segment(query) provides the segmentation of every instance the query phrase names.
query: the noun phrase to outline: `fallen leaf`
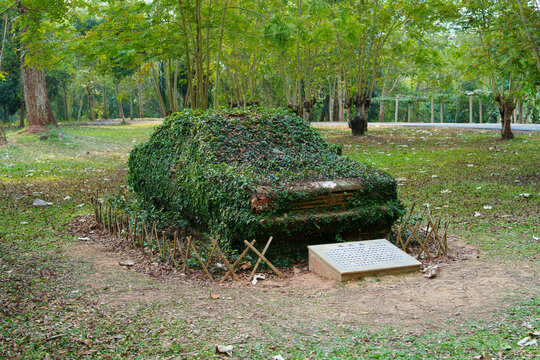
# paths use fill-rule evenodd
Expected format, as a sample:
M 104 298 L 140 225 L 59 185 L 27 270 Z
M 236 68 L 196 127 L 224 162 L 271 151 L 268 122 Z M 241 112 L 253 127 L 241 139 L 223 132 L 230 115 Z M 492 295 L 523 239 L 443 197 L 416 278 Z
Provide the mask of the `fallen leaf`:
M 422 270 L 423 276 L 429 279 L 433 278 L 437 276 L 441 269 L 438 265 L 431 265 L 433 266 L 428 266 L 428 267 Z
M 251 263 L 247 262 L 243 264 L 240 267 L 241 270 L 247 270 L 252 268 L 252 267 Z
M 135 262 L 132 260 L 131 260 L 127 259 L 129 260 L 122 260 L 118 261 L 119 265 L 129 267 L 131 267 L 135 265 Z
M 492 357 L 488 354 L 482 354 L 484 355 L 479 355 L 472 358 L 475 360 L 492 360 Z
M 252 280 L 252 285 L 256 285 L 259 279 L 260 280 L 264 280 L 265 278 L 265 276 L 263 275 L 255 275 Z
M 216 345 L 216 354 L 225 354 L 229 356 L 232 356 L 233 346 L 231 345 Z
M 214 300 L 220 299 L 220 296 L 216 294 L 212 293 L 210 293 L 210 297 Z
M 533 345 L 535 345 L 530 343 L 535 342 L 536 339 L 532 340 L 531 337 L 527 336 L 518 342 L 517 345 L 521 347 Z

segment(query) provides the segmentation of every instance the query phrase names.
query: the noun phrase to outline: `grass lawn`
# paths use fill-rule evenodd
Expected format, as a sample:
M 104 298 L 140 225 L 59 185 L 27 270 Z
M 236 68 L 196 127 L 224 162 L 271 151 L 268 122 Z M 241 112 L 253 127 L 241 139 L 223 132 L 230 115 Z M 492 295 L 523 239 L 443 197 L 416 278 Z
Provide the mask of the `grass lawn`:
M 131 148 L 148 137 L 157 123 L 138 123 L 125 126 L 96 126 L 64 127 L 62 140 L 54 135 L 43 141 L 32 135 L 8 132 L 9 145 L 0 148 L 0 358 L 40 359 L 103 358 L 169 359 L 216 358 L 215 344 L 234 346 L 232 359 L 270 359 L 279 353 L 286 359 L 469 359 L 487 353 L 495 359 L 527 359 L 540 357 L 539 346 L 520 347 L 516 343 L 540 328 L 540 304 L 538 276 L 540 272 L 540 134 L 519 132 L 514 140 L 501 141 L 497 132 L 406 128 L 376 128 L 365 137 L 355 138 L 339 128 L 323 131 L 330 142 L 343 144 L 345 155 L 387 170 L 399 180 L 400 197 L 407 206 L 428 204 L 435 214 L 452 220 L 450 231 L 470 254 L 443 266 L 440 278 L 428 280 L 418 274 L 367 279 L 337 285 L 302 271 L 292 279 L 263 281 L 259 286 L 207 284 L 187 279 L 180 274 L 157 276 L 155 271 L 144 272 L 122 269 L 117 263 L 122 253 L 99 242 L 81 243 L 71 229 L 77 225 L 91 227 L 89 199 L 92 195 L 125 191 L 126 161 Z M 53 203 L 49 206 L 32 206 L 34 199 Z M 210 298 L 211 292 L 219 295 L 219 299 Z M 150 270 L 160 266 L 150 263 Z

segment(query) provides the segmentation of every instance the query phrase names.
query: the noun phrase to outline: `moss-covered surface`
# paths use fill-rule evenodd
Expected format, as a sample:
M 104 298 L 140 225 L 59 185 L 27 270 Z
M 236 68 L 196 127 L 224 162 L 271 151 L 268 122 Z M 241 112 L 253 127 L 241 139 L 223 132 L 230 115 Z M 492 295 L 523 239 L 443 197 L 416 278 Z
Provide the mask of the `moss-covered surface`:
M 227 241 L 274 236 L 279 242 L 294 238 L 295 242 L 316 241 L 342 234 L 376 231 L 387 228 L 401 215 L 403 208 L 398 199 L 396 181 L 389 174 L 340 155 L 336 146 L 328 144 L 319 133 L 294 115 L 282 110 L 251 109 L 246 111 L 201 113 L 185 112 L 173 114 L 158 128 L 147 143 L 140 145 L 133 150 L 129 159 L 129 184 L 145 203 L 154 208 L 188 217 L 194 225 L 218 234 Z M 343 180 L 359 185 L 358 189 L 348 197 L 346 202 L 330 207 L 295 212 L 292 207 L 305 199 L 329 192 L 325 187 L 314 187 L 309 191 L 305 191 L 313 182 Z M 271 203 L 258 213 L 250 209 L 253 194 L 263 194 Z

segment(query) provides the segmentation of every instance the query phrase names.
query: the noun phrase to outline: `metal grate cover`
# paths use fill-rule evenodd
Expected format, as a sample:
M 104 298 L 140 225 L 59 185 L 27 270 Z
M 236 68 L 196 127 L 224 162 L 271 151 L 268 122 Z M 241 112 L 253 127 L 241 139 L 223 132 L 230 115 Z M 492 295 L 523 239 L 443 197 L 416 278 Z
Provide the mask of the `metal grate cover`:
M 311 270 L 320 275 L 343 281 L 365 276 L 414 271 L 420 268 L 421 263 L 396 247 L 385 239 L 309 246 L 309 265 Z

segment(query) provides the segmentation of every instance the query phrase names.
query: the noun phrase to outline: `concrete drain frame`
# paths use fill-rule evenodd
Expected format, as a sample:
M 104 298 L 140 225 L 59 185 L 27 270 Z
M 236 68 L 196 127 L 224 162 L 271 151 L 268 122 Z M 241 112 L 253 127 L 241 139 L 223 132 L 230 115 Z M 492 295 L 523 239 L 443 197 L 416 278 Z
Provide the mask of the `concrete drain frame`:
M 383 275 L 418 271 L 421 266 L 420 262 L 395 246 L 385 239 L 371 240 L 308 246 L 309 260 L 309 269 L 319 275 L 340 281 L 346 281 L 367 276 Z

